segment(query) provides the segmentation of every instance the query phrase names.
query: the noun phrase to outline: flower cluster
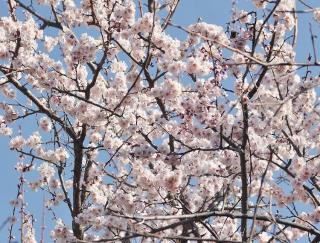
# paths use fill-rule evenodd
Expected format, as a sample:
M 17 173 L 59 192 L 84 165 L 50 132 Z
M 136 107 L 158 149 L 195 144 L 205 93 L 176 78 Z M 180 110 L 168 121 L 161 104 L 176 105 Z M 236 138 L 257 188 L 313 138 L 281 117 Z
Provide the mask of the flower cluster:
M 0 19 L 0 94 L 3 98 L 0 104 L 0 135 L 9 136 L 9 148 L 20 154 L 16 167 L 22 182 L 35 192 L 42 190 L 49 195 L 44 203 L 54 213 L 57 205 L 66 203 L 72 217 L 70 226 L 58 218 L 50 235 L 55 242 L 83 241 L 124 241 L 139 235 L 141 242 L 152 242 L 154 238 L 184 238 L 201 237 L 205 240 L 214 241 L 213 237 L 222 241 L 255 241 L 266 242 L 272 239 L 294 242 L 309 234 L 319 235 L 315 229 L 320 221 L 319 160 L 320 105 L 317 89 L 320 83 L 311 66 L 312 57 L 305 63 L 296 63 L 297 16 L 293 11 L 296 1 L 290 0 L 275 1 L 253 0 L 255 11 L 233 9 L 234 13 L 227 29 L 200 21 L 185 28 L 177 27 L 186 32 L 187 38 L 173 36 L 170 28 L 176 28 L 172 21 L 179 1 L 146 1 L 146 7 L 138 1 L 100 0 L 39 0 L 30 7 L 10 0 L 11 14 Z M 25 230 L 25 242 L 36 242 L 33 224 L 28 217 Z M 18 197 L 11 202 L 13 207 L 25 207 L 23 194 L 19 190 Z M 319 21 L 319 9 L 313 9 L 310 13 Z M 48 10 L 40 15 L 38 3 Z M 199 213 L 211 213 L 208 217 L 192 216 Z M 252 225 L 250 234 L 247 225 Z M 183 223 L 187 217 L 188 224 Z

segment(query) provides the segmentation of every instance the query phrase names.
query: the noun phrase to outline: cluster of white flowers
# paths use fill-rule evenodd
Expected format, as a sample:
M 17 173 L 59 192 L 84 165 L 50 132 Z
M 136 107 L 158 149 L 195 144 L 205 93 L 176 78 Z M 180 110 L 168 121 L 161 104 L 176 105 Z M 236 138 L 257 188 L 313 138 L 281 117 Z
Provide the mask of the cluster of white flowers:
M 203 61 L 199 58 L 189 57 L 191 58 L 188 58 L 186 66 L 186 71 L 190 74 L 194 74 L 202 76 L 208 75 L 212 66 L 213 65 L 209 62 Z
M 36 239 L 35 230 L 32 224 L 32 219 L 33 218 L 29 217 L 28 218 L 26 221 L 25 226 L 25 230 L 24 241 L 30 243 L 37 243 Z
M 55 228 L 52 232 L 51 230 L 51 237 L 58 242 L 64 243 L 62 242 L 67 242 L 67 240 L 71 240 L 75 238 L 74 237 L 71 229 L 67 228 L 62 220 L 62 219 L 59 218 L 56 222 Z
M 3 95 L 9 99 L 14 99 L 16 98 L 16 94 L 15 90 L 9 87 L 10 86 L 6 84 L 2 84 L 0 88 L 0 90 L 3 94 Z M 1 57 L 1 53 L 0 55 Z
M 182 93 L 182 88 L 179 82 L 171 79 L 166 79 L 159 87 L 155 87 L 152 91 L 152 94 L 156 97 L 162 98 L 166 100 L 173 100 L 179 98 Z
M 188 31 L 190 31 L 190 38 L 199 38 L 199 36 L 203 36 L 203 37 L 207 38 L 212 41 L 216 44 L 221 44 L 228 45 L 230 41 L 229 40 L 222 27 L 220 26 L 204 23 L 206 22 L 199 22 L 188 27 Z M 194 33 L 200 35 L 198 36 L 193 34 Z
M 37 169 L 38 170 L 41 177 L 46 180 L 49 181 L 51 177 L 53 177 L 55 173 L 55 170 L 53 166 L 48 163 L 45 162 L 41 164 Z
M 136 22 L 132 28 L 132 31 L 136 33 L 142 32 L 147 33 L 148 33 L 152 30 L 153 26 L 154 19 L 153 18 L 153 14 L 151 13 L 145 13 L 142 18 L 141 18 L 137 21 Z
M 95 59 L 95 55 L 97 51 L 97 46 L 98 42 L 92 37 L 87 35 L 88 34 L 83 34 L 80 39 L 79 42 L 72 52 L 72 60 L 71 58 L 72 63 L 76 64 L 77 63 L 86 63 Z
M 46 35 L 44 41 L 44 45 L 48 52 L 51 52 L 53 49 L 58 43 L 58 38 L 47 36 Z
M 49 118 L 45 117 L 41 118 L 39 121 L 39 125 L 42 130 L 46 132 L 49 132 L 52 128 L 52 124 Z
M 316 8 L 318 9 L 315 9 L 313 13 L 314 15 L 315 20 L 318 22 L 320 22 L 320 8 Z
M 17 136 L 13 138 L 10 141 L 9 147 L 12 149 L 14 149 L 21 150 L 25 144 L 25 139 L 21 136 Z
M 39 176 L 35 179 L 22 179 L 34 192 L 40 188 L 50 192 L 52 197 L 45 202 L 50 209 L 64 202 L 71 203 L 73 222 L 70 228 L 59 219 L 51 235 L 56 242 L 76 241 L 75 237 L 90 241 L 126 236 L 127 231 L 148 233 L 150 229 L 136 218 L 128 219 L 128 215 L 174 215 L 223 209 L 230 213 L 230 217 L 215 217 L 197 224 L 197 234 L 210 238 L 212 229 L 217 232 L 217 239 L 241 241 L 245 237 L 240 226 L 244 221 L 231 216 L 246 199 L 248 214 L 254 213 L 255 203 L 258 216 L 272 207 L 271 213 L 281 206 L 298 213 L 283 212 L 284 221 L 293 218 L 301 227 L 272 227 L 256 218 L 257 227 L 252 228 L 253 241 L 268 242 L 274 234 L 285 241 L 298 241 L 305 233 L 303 227 L 310 223 L 317 224 L 320 219 L 320 208 L 316 206 L 319 195 L 317 183 L 320 166 L 319 154 L 320 111 L 318 94 L 315 89 L 319 84 L 319 78 L 313 78 L 313 70 L 308 70 L 305 78 L 296 72 L 294 43 L 291 42 L 297 16 L 292 13 L 296 2 L 292 0 L 271 1 L 263 0 L 252 0 L 257 12 L 236 10 L 229 30 L 225 31 L 222 27 L 200 21 L 186 28 L 187 38 L 183 40 L 172 37 L 166 29 L 170 25 L 177 1 L 155 1 L 155 12 L 146 12 L 145 6 L 136 6 L 134 1 L 72 0 L 37 0 L 42 8 L 59 9 L 52 21 L 39 27 L 34 17 L 37 7 L 31 12 L 24 6 L 25 19 L 20 21 L 20 12 L 14 17 L 1 17 L 0 22 L 0 70 L 5 74 L 0 81 L 0 93 L 4 98 L 0 105 L 0 135 L 12 136 L 11 123 L 34 116 L 38 123 L 37 131 L 23 137 L 25 132 L 23 127 L 10 139 L 9 148 L 22 154 L 15 168 L 25 177 L 37 165 Z M 157 233 L 160 238 L 167 235 L 182 235 L 187 231 L 183 226 Z M 175 220 L 149 220 L 155 230 L 181 221 Z M 26 241 L 35 242 L 35 235 L 31 223 L 26 231 Z M 13 207 L 24 206 L 21 193 L 12 203 Z M 297 201 L 309 210 L 305 213 L 292 206 Z M 312 12 L 316 21 L 320 22 L 320 10 L 315 8 Z M 57 29 L 57 34 L 46 35 L 48 27 Z M 33 102 L 27 103 L 17 94 L 17 90 Z M 81 197 L 80 205 L 74 204 L 72 196 Z M 163 11 L 168 14 L 167 23 L 161 18 Z M 75 173 L 81 177 L 73 182 Z M 269 18 L 259 19 L 260 13 Z M 20 8 L 17 2 L 12 11 Z M 259 192 L 262 200 L 256 201 Z M 242 188 L 245 179 L 247 188 Z M 270 203 L 266 207 L 261 201 Z
M 26 145 L 32 148 L 36 148 L 40 145 L 41 141 L 41 137 L 39 132 L 35 132 L 27 139 L 26 144 Z
M 253 4 L 258 8 L 265 8 L 267 5 L 268 1 L 266 0 L 252 0 Z
M 116 61 L 116 60 L 112 62 L 111 68 L 112 72 L 116 73 L 125 72 L 127 68 L 127 64 L 126 66 L 125 62 L 121 61 Z
M 3 116 L 0 115 L 0 135 L 7 136 L 13 135 L 12 134 L 12 130 L 11 128 L 7 126 L 6 122 Z

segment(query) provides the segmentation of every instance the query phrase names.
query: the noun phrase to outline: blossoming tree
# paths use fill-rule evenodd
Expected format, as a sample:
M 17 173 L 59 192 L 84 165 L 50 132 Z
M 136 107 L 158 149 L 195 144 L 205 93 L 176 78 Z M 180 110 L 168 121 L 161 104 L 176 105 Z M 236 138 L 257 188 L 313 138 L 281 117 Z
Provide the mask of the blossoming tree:
M 306 62 L 296 62 L 295 57 L 298 31 L 297 24 L 300 13 L 312 14 L 316 23 L 320 18 L 320 10 L 299 1 L 304 10 L 296 10 L 295 0 L 252 0 L 254 8 L 246 11 L 234 7 L 232 19 L 225 30 L 219 26 L 199 21 L 189 26 L 176 26 L 172 19 L 180 0 L 159 1 L 125 0 L 6 0 L 8 15 L 0 19 L 1 124 L 0 135 L 11 137 L 9 148 L 18 152 L 19 158 L 16 168 L 20 175 L 17 198 L 11 201 L 13 212 L 8 221 L 8 238 L 10 243 L 14 238 L 14 228 L 19 228 L 22 242 L 43 242 L 48 231 L 35 232 L 33 215 L 28 210 L 25 194 L 46 191 L 46 197 L 43 204 L 52 213 L 57 205 L 62 205 L 68 212 L 71 224 L 62 220 L 65 216 L 55 214 L 56 221 L 50 236 L 57 242 L 129 242 L 135 239 L 144 242 L 187 242 L 193 241 L 226 242 L 292 242 L 302 239 L 313 242 L 320 242 L 320 187 L 319 176 L 320 162 L 319 137 L 320 107 L 316 90 L 320 80 L 315 71 L 318 67 L 315 38 L 310 27 L 313 50 Z M 175 39 L 168 34 L 168 27 L 188 34 L 185 39 Z M 35 124 L 17 129 L 14 124 L 29 118 Z

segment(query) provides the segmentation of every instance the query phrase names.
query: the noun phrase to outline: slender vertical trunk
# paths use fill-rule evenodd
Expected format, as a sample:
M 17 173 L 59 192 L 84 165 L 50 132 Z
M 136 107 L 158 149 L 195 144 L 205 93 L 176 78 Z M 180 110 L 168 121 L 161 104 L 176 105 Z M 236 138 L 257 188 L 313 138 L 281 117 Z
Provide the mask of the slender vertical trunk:
M 74 163 L 74 167 L 73 174 L 74 172 L 73 181 L 73 216 L 75 217 L 80 213 L 81 213 L 82 208 L 81 201 L 81 180 L 82 164 L 83 154 L 82 147 L 82 143 L 77 140 L 74 140 L 74 157 L 75 155 Z M 73 220 L 72 225 L 73 230 L 74 234 L 77 239 L 83 239 L 83 230 L 80 225 Z
M 242 186 L 241 210 L 243 216 L 245 217 L 242 217 L 241 224 L 242 242 L 247 242 L 247 222 L 248 202 L 248 186 L 247 175 L 246 154 L 246 147 L 248 139 L 248 107 L 246 103 L 242 103 L 243 117 L 243 128 L 242 141 L 240 155 L 241 180 Z

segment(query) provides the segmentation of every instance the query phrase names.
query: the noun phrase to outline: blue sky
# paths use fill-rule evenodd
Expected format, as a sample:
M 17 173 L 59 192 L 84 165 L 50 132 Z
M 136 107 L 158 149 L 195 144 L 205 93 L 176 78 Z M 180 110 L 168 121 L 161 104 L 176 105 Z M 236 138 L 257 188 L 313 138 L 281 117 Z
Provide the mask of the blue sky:
M 201 17 L 203 21 L 224 26 L 229 21 L 231 13 L 231 0 L 181 0 L 181 4 L 177 11 L 173 22 L 182 26 L 186 26 L 195 22 Z M 17 193 L 18 174 L 15 172 L 14 167 L 18 159 L 18 155 L 8 149 L 8 138 L 0 137 L 0 165 L 1 163 L 0 176 L 1 180 L 0 187 L 0 225 L 11 213 L 12 207 L 9 206 L 9 200 L 14 199 Z M 297 59 L 301 61 L 305 60 L 311 49 L 311 43 L 309 29 L 310 15 L 300 15 L 297 55 Z M 28 203 L 27 209 L 37 217 L 38 219 L 36 231 L 40 235 L 39 225 L 41 221 L 40 219 L 42 204 L 43 192 L 34 193 L 27 190 L 26 195 Z M 19 124 L 23 127 L 23 131 L 30 131 L 35 125 L 35 121 L 31 119 L 22 121 L 24 122 Z M 63 217 L 70 217 L 65 205 L 64 207 L 58 209 L 57 215 Z M 238 0 L 239 4 L 245 8 L 252 9 L 251 0 Z M 0 232 L 0 242 L 6 242 L 7 236 L 7 227 L 4 227 Z M 8 14 L 5 11 L 5 0 L 0 0 L 0 13 L 2 17 Z M 183 32 L 173 29 L 169 29 L 169 31 L 178 37 L 184 36 Z M 320 6 L 319 1 L 315 0 L 306 0 L 311 6 Z M 319 33 L 319 25 L 313 25 L 314 33 Z M 52 242 L 49 239 L 50 227 L 46 230 L 47 242 Z M 18 224 L 15 227 L 16 236 L 18 236 Z M 47 220 L 51 218 L 51 216 L 47 211 L 46 216 Z M 298 5 L 298 9 L 304 9 L 299 3 Z M 3 102 L 1 95 L 0 97 L 0 102 Z

